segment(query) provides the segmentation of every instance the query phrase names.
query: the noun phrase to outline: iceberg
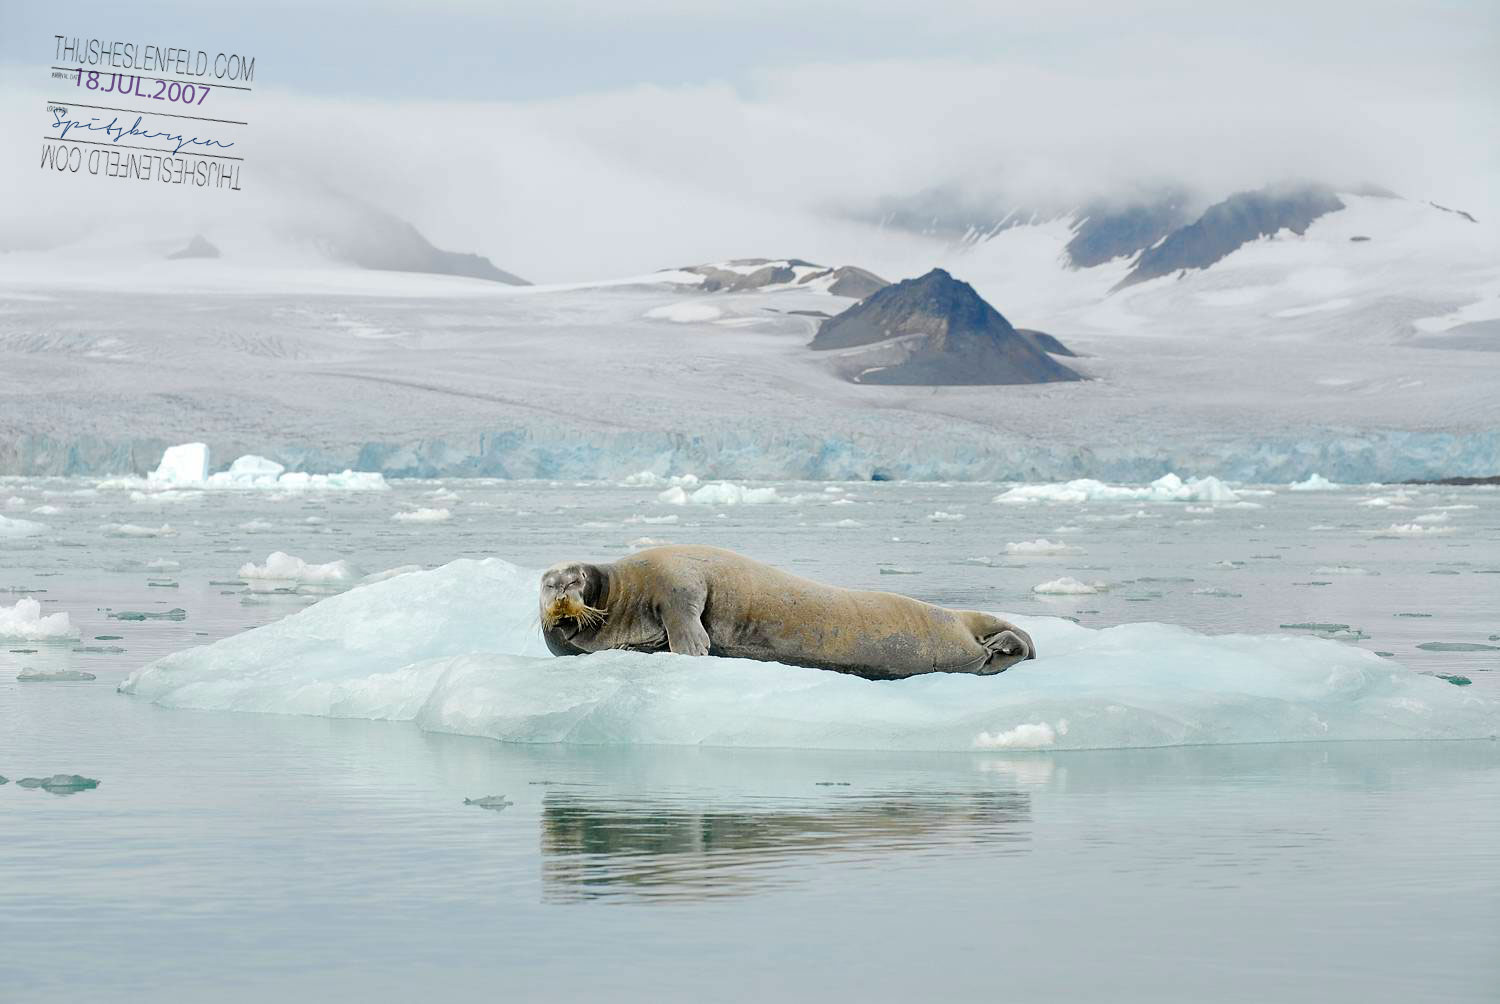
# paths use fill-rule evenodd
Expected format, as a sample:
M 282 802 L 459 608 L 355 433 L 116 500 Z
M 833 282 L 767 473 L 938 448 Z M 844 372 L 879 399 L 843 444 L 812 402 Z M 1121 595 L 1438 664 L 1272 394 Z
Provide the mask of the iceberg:
M 537 573 L 498 559 L 467 560 L 356 587 L 269 625 L 156 660 L 132 673 L 119 690 L 167 707 L 412 721 L 421 729 L 521 743 L 637 744 L 959 751 L 1113 748 L 1278 741 L 1494 738 L 1500 731 L 1500 703 L 1345 643 L 1312 637 L 1231 635 L 1211 636 L 1168 624 L 1139 623 L 1092 630 L 1055 617 L 1011 617 L 1034 637 L 1042 655 L 999 676 L 934 675 L 882 682 L 775 663 L 615 651 L 561 660 L 548 655 L 536 624 Z
M 195 442 L 168 447 L 157 467 L 148 476 L 148 481 L 160 485 L 195 485 L 203 483 L 207 479 L 209 464 L 209 448 L 205 443 Z
M 1039 502 L 1062 503 L 1078 503 L 1104 501 L 1138 501 L 1238 503 L 1241 496 L 1216 477 L 1190 478 L 1185 481 L 1174 473 L 1168 473 L 1143 487 L 1111 485 L 1093 479 L 1077 479 L 1060 484 L 1031 484 L 1016 486 L 995 497 L 993 502 L 1007 504 L 1025 504 Z
M 80 631 L 71 624 L 69 613 L 63 611 L 43 616 L 40 603 L 35 599 L 27 597 L 18 600 L 14 606 L 0 606 L 0 641 L 39 641 L 70 640 L 80 638 Z

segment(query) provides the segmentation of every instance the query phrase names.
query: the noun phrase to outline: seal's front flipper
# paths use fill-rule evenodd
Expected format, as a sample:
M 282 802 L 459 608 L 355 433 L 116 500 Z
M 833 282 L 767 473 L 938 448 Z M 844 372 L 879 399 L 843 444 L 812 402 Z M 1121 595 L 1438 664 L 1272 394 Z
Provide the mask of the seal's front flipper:
M 1036 657 L 1036 649 L 1030 635 L 1013 625 L 978 640 L 991 655 L 981 672 L 985 674 L 990 674 L 1002 672 L 1016 664 Z
M 669 650 L 674 653 L 700 656 L 709 654 L 710 644 L 709 636 L 701 621 L 701 613 L 691 610 L 663 610 L 663 625 L 667 634 Z

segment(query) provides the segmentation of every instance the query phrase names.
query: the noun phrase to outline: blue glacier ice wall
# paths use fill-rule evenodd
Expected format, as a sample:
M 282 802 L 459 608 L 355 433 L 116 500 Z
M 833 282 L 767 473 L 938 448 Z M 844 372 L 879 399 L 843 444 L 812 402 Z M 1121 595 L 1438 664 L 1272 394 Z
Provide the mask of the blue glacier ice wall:
M 518 427 L 471 437 L 331 445 L 292 441 L 274 443 L 207 439 L 215 458 L 255 453 L 280 462 L 290 470 L 326 473 L 348 469 L 383 472 L 388 477 L 483 476 L 522 479 L 613 480 L 647 468 L 658 473 L 693 473 L 705 478 L 841 480 L 893 479 L 979 481 L 1045 481 L 1088 477 L 1117 482 L 1146 482 L 1172 471 L 1239 481 L 1285 483 L 1318 474 L 1345 483 L 1500 474 L 1500 429 L 1461 433 L 1400 430 L 1307 430 L 1303 435 L 1254 438 L 1221 434 L 1213 439 L 1187 432 L 1128 443 L 1079 444 L 1028 440 L 962 427 L 940 440 L 900 435 L 878 425 L 857 433 L 818 435 L 747 422 L 743 427 L 711 426 L 699 432 L 546 430 Z M 72 441 L 36 435 L 21 436 L 8 451 L 0 446 L 0 474 L 142 475 L 154 468 L 167 446 L 200 436 L 187 429 L 180 438 L 112 441 L 93 437 Z

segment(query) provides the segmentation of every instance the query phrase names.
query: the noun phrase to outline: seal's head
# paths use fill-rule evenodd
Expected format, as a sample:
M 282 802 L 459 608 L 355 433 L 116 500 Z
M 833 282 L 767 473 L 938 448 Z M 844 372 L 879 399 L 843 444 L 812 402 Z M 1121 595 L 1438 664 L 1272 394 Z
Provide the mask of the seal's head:
M 570 639 L 583 630 L 597 627 L 605 621 L 607 614 L 599 605 L 605 592 L 606 583 L 604 573 L 596 566 L 579 562 L 565 562 L 552 566 L 543 573 L 540 591 L 540 618 L 543 631 L 560 635 L 565 639 Z

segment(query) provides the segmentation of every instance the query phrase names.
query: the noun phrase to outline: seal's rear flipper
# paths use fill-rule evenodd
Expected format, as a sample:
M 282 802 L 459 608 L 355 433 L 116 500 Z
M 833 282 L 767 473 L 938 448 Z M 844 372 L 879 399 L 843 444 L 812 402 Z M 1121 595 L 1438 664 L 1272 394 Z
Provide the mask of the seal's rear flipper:
M 1036 657 L 1035 645 L 1029 635 L 1018 628 L 1012 626 L 978 640 L 991 654 L 981 673 L 990 674 L 1002 672 L 1016 664 Z

